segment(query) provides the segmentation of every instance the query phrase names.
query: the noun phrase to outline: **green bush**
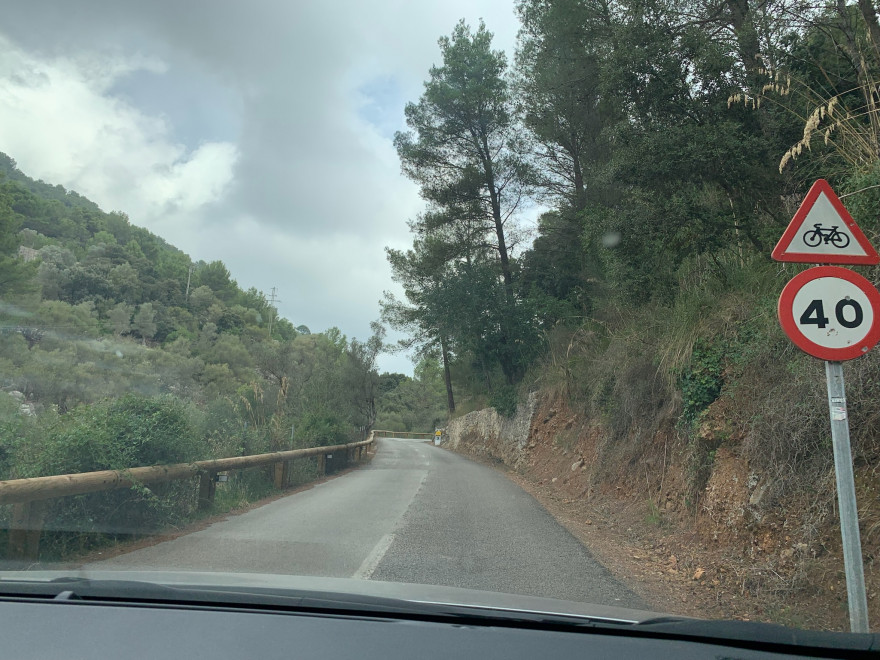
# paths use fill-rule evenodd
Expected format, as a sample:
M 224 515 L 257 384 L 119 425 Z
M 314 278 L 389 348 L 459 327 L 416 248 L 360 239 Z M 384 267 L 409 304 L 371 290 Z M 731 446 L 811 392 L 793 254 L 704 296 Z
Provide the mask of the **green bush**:
M 199 446 L 189 420 L 186 408 L 180 401 L 170 396 L 143 398 L 133 395 L 126 395 L 108 406 L 107 425 L 113 444 L 121 450 L 120 460 L 130 465 L 151 465 L 184 462 L 201 458 Z
M 377 418 L 374 426 L 379 429 L 399 432 L 408 431 L 407 427 L 400 414 L 396 412 L 382 412 Z
M 297 447 L 312 447 L 343 444 L 349 441 L 348 434 L 348 427 L 337 413 L 325 409 L 305 413 L 301 418 L 296 431 Z
M 489 405 L 494 408 L 500 414 L 509 418 L 514 416 L 517 411 L 518 398 L 516 388 L 512 386 L 503 386 L 495 389 L 490 396 L 489 401 Z
M 683 410 L 682 414 L 684 421 L 692 423 L 696 420 L 697 416 L 720 396 L 723 384 L 722 374 L 724 365 L 724 347 L 719 343 L 712 343 L 701 338 L 694 344 L 690 367 L 681 377 L 681 388 L 683 400 Z
M 51 428 L 47 428 L 30 442 L 19 445 L 14 461 L 19 477 L 72 473 L 184 462 L 198 459 L 200 447 L 190 422 L 188 412 L 184 404 L 170 396 L 146 398 L 130 394 L 115 400 L 82 406 L 63 416 L 59 416 Z

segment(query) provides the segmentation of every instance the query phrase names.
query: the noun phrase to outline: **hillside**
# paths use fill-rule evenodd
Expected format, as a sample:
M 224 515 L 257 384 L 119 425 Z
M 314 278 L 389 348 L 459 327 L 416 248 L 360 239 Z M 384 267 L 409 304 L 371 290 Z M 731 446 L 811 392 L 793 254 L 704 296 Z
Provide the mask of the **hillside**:
M 383 413 L 395 427 L 432 431 L 440 399 L 440 374 L 428 361 L 419 366 L 415 380 L 400 374 L 377 374 L 375 357 L 384 349 L 381 326 L 369 340 L 348 339 L 334 328 L 318 334 L 280 317 L 261 291 L 240 288 L 222 262 L 193 262 L 188 255 L 118 213 L 106 213 L 82 195 L 25 176 L 9 156 L 0 156 L 0 480 L 257 453 L 272 450 L 334 444 L 360 439 Z M 160 497 L 145 492 L 129 502 L 130 494 L 113 494 L 55 502 L 55 517 L 82 520 L 75 512 L 85 502 L 91 520 L 102 518 L 141 520 L 148 529 L 190 514 L 193 502 L 181 501 L 172 487 Z M 261 475 L 248 475 L 228 491 L 243 500 L 263 494 L 271 487 Z M 95 542 L 67 534 L 50 551 Z M 9 515 L 9 507 L 0 507 L 0 515 Z
M 507 425 L 491 422 L 493 412 L 479 411 L 457 418 L 448 429 L 456 449 L 502 462 L 522 478 L 522 483 L 583 540 L 612 571 L 660 609 L 695 616 L 747 618 L 803 627 L 849 629 L 823 363 L 800 353 L 779 330 L 772 306 L 773 296 L 751 295 L 725 299 L 722 312 L 703 316 L 709 330 L 698 339 L 690 365 L 677 379 L 668 378 L 659 359 L 675 340 L 644 317 L 619 324 L 609 336 L 584 338 L 534 371 L 542 384 Z M 880 579 L 875 560 L 880 552 L 880 499 L 875 472 L 880 461 L 878 413 L 880 357 L 876 351 L 845 366 L 861 531 L 871 621 L 879 616 L 877 596 Z M 689 419 L 686 415 L 695 402 L 708 400 L 712 400 Z
M 693 554 L 719 602 L 757 594 L 772 596 L 730 612 L 823 626 L 819 612 L 833 602 L 835 625 L 841 625 L 840 557 L 828 412 L 822 361 L 801 354 L 782 333 L 775 316 L 781 288 L 805 266 L 772 262 L 770 252 L 815 179 L 826 178 L 876 247 L 880 233 L 880 128 L 875 93 L 880 67 L 880 27 L 870 2 L 777 11 L 728 3 L 695 5 L 522 0 L 515 7 L 521 26 L 513 58 L 496 49 L 487 25 L 460 23 L 438 42 L 443 60 L 428 70 L 422 94 L 405 106 L 406 128 L 394 136 L 402 170 L 418 187 L 426 205 L 410 223 L 412 248 L 387 250 L 394 277 L 404 289 L 404 298 L 385 297 L 384 320 L 409 333 L 411 344 L 442 357 L 452 428 L 486 405 L 508 418 L 537 397 L 542 403 L 528 443 L 512 451 L 505 436 L 486 439 L 484 427 L 472 432 L 480 450 L 503 459 L 576 506 L 604 508 L 609 520 L 643 519 L 659 531 L 689 534 L 682 550 Z M 880 519 L 875 481 L 880 458 L 880 349 L 846 364 L 847 393 L 869 579 L 873 585 Z M 545 209 L 526 242 L 523 206 L 537 200 Z M 876 285 L 880 268 L 855 267 Z M 711 547 L 723 549 L 710 572 Z

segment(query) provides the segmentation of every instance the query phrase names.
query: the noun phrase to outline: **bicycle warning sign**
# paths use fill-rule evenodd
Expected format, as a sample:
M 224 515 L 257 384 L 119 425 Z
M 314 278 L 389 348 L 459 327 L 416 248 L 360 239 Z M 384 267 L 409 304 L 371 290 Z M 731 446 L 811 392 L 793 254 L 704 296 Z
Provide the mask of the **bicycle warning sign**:
M 873 265 L 880 262 L 880 257 L 825 179 L 819 179 L 814 183 L 788 227 L 772 252 L 773 259 L 780 261 L 827 264 Z
M 826 376 L 839 514 L 851 631 L 857 632 L 869 631 L 868 611 L 844 381 L 843 362 L 864 355 L 880 341 L 880 293 L 870 281 L 852 270 L 826 264 L 874 265 L 880 261 L 877 253 L 827 182 L 821 178 L 815 182 L 772 253 L 773 260 L 825 264 L 804 270 L 790 280 L 780 295 L 777 311 L 781 326 L 792 342 L 807 354 L 824 360 Z
M 823 243 L 832 245 L 837 248 L 842 249 L 847 247 L 851 241 L 850 235 L 845 231 L 841 231 L 837 225 L 827 227 L 823 227 L 821 223 L 816 223 L 813 229 L 805 232 L 802 237 L 804 243 L 809 247 L 818 247 Z

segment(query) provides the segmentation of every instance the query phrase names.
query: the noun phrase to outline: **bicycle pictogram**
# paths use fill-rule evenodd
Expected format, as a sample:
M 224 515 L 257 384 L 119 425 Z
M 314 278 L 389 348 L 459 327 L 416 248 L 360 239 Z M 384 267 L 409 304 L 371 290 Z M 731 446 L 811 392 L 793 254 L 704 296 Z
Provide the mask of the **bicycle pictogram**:
M 803 234 L 803 241 L 809 247 L 818 247 L 823 241 L 826 245 L 830 244 L 841 249 L 845 248 L 850 244 L 850 239 L 849 235 L 838 230 L 839 226 L 823 227 L 821 223 L 815 223 L 813 229 Z

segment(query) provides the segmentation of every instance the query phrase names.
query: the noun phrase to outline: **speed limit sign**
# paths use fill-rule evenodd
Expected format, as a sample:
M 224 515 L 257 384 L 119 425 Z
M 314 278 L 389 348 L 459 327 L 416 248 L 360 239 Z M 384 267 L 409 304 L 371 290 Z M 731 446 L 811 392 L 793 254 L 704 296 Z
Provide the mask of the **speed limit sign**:
M 795 345 L 808 354 L 825 361 L 825 368 L 839 517 L 851 632 L 866 633 L 870 630 L 851 447 L 843 362 L 864 355 L 880 341 L 880 292 L 865 278 L 848 269 L 825 265 L 811 268 L 796 275 L 784 288 L 778 302 L 778 315 L 782 328 Z M 815 182 L 773 252 L 772 257 L 778 261 L 874 265 L 880 263 L 880 257 L 826 181 L 820 180 Z
M 822 266 L 808 269 L 794 277 L 783 289 L 778 305 L 778 316 L 783 329 L 792 341 L 805 352 L 812 356 L 829 361 L 846 361 L 863 355 L 880 340 L 880 292 L 864 277 L 848 269 L 831 266 Z

